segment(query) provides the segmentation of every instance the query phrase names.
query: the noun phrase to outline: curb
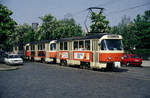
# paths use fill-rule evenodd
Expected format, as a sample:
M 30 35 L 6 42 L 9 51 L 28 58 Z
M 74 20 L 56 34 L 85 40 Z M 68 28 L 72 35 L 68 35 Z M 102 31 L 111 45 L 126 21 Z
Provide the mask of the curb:
M 143 61 L 143 62 L 141 66 L 144 67 L 150 67 L 150 61 L 144 60 Z
M 20 69 L 18 68 L 0 68 L 0 71 L 4 71 L 13 70 Z
M 3 66 L 1 67 L 0 65 L 0 71 L 7 71 L 12 70 L 16 70 L 22 68 L 19 66 L 9 66 L 5 65 L 7 66 Z

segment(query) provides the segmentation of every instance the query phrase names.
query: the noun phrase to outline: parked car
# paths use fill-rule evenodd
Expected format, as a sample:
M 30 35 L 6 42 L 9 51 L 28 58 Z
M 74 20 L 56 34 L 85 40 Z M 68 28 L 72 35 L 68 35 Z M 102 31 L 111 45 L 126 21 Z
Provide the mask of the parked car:
M 126 65 L 127 66 L 141 66 L 142 62 L 142 58 L 135 54 L 125 54 L 122 60 L 122 64 Z
M 22 65 L 23 63 L 23 59 L 17 54 L 7 54 L 4 59 L 4 62 L 9 65 Z

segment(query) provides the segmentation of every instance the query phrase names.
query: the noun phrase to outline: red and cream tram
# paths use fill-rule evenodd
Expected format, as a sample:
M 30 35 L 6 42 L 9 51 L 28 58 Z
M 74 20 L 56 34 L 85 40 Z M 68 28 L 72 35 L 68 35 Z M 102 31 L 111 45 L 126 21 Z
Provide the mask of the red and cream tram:
M 79 65 L 82 67 L 84 66 L 92 68 L 96 68 L 100 69 L 103 68 L 107 68 L 120 67 L 121 63 L 121 57 L 122 57 L 124 53 L 122 45 L 122 36 L 118 35 L 110 34 L 96 34 L 98 35 L 94 35 L 82 37 L 66 38 L 58 40 L 57 43 L 57 62 L 63 65 Z
M 56 47 L 56 40 L 47 40 L 43 41 L 33 42 L 26 44 L 24 47 L 26 59 L 27 58 L 30 60 L 35 61 L 48 62 L 52 62 L 50 61 L 56 62 L 56 54 L 57 56 Z
M 99 69 L 104 68 L 109 68 L 120 67 L 121 63 L 121 59 L 124 53 L 123 47 L 122 44 L 122 37 L 121 35 L 107 34 L 103 33 L 101 34 L 93 35 L 81 37 L 64 38 L 57 40 L 49 40 L 45 41 L 35 42 L 24 45 L 25 54 L 26 58 L 30 59 L 31 60 L 44 62 L 48 62 L 52 61 L 60 64 L 65 66 L 70 65 L 78 66 L 82 67 L 95 68 Z

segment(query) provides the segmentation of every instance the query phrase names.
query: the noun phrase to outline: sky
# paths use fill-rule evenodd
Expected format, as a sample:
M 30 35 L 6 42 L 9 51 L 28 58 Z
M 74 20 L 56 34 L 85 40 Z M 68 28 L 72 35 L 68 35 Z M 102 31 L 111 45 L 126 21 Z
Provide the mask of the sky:
M 50 14 L 58 19 L 62 19 L 65 17 L 72 17 L 75 19 L 76 23 L 81 25 L 83 28 L 84 30 L 84 22 L 88 13 L 88 12 L 86 9 L 90 7 L 102 7 L 106 10 L 103 11 L 103 15 L 105 15 L 107 20 L 109 20 L 110 23 L 109 24 L 110 26 L 114 26 L 118 24 L 121 21 L 122 17 L 126 15 L 126 16 L 131 18 L 131 20 L 137 16 L 135 15 L 140 14 L 142 15 L 146 10 L 150 10 L 150 0 L 3 0 L 2 3 L 3 4 L 7 6 L 12 12 L 13 10 L 13 15 L 11 16 L 18 24 L 22 24 L 27 23 L 31 25 L 33 23 L 37 22 L 41 24 L 43 22 L 38 18 L 40 17 L 50 13 Z M 146 6 L 140 6 L 138 5 L 143 5 L 143 4 Z M 139 7 L 133 8 L 136 6 L 138 6 Z M 124 10 L 124 9 L 128 9 L 129 10 Z M 130 9 L 130 8 L 132 8 L 134 9 Z

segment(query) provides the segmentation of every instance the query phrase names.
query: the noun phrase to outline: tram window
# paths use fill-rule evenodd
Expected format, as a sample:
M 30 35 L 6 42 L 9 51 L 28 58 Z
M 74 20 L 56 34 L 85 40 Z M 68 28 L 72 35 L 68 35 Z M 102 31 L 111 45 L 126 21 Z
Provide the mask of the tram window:
M 38 50 L 40 50 L 40 45 L 38 45 Z
M 55 49 L 56 51 L 56 43 L 52 43 L 50 46 L 50 50 L 54 51 Z
M 23 46 L 21 46 L 23 45 L 19 46 L 19 50 L 23 50 Z
M 43 50 L 45 47 L 44 48 L 42 44 L 41 44 L 39 45 L 38 46 L 38 50 Z
M 16 52 L 17 51 L 17 47 L 15 47 Z
M 85 43 L 85 50 L 90 50 L 90 40 L 86 40 Z
M 79 41 L 79 50 L 84 50 L 84 42 L 83 41 Z
M 26 46 L 26 50 L 29 50 L 29 46 Z
M 35 46 L 33 46 L 33 50 L 35 50 Z
M 104 40 L 102 40 L 101 45 L 101 50 L 106 50 L 106 46 Z
M 31 50 L 35 50 L 35 48 L 33 44 L 31 47 Z
M 78 48 L 78 41 L 74 41 L 74 50 L 77 50 Z
M 40 50 L 42 50 L 42 45 L 40 45 Z
M 60 42 L 60 50 L 63 50 L 63 42 Z
M 64 50 L 67 50 L 67 42 L 64 42 Z
M 42 44 L 42 50 L 45 50 L 45 44 Z

